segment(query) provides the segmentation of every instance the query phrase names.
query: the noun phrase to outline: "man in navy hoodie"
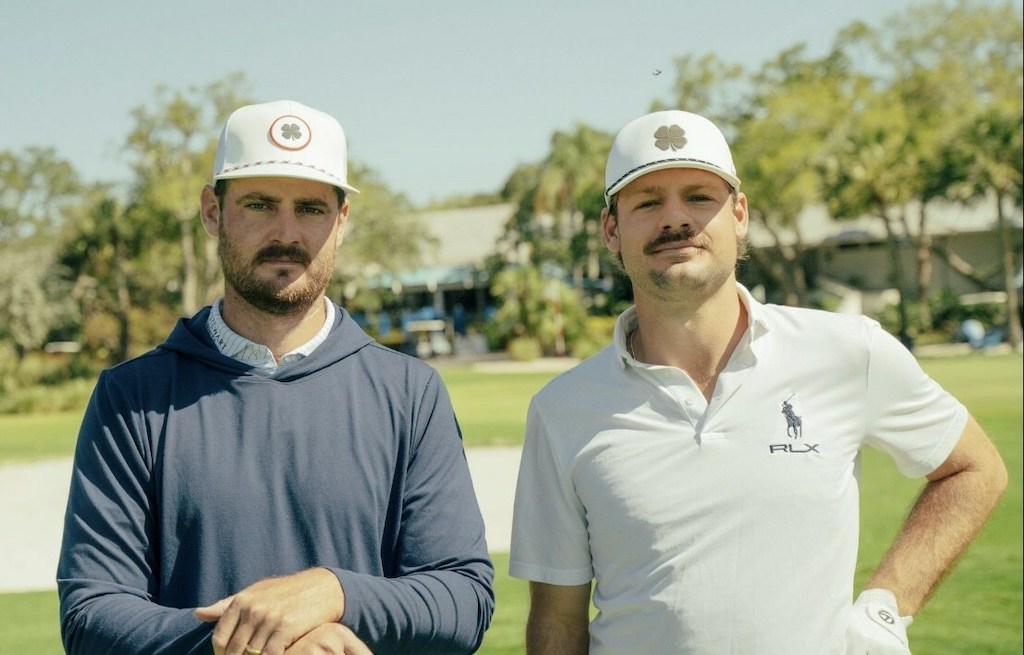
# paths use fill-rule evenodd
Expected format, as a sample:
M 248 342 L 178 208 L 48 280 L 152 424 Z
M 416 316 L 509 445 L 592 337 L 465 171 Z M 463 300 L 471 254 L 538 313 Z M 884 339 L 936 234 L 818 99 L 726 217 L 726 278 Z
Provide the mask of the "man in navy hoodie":
M 177 324 L 167 340 L 152 351 L 102 373 L 79 432 L 58 573 L 62 636 L 67 653 L 280 655 L 310 652 L 371 653 L 468 653 L 478 649 L 493 612 L 493 572 L 459 430 L 447 393 L 434 368 L 374 343 L 325 293 L 349 215 L 346 140 L 340 124 L 333 117 L 292 101 L 243 106 L 229 117 L 218 143 L 213 183 L 201 192 L 201 218 L 206 231 L 217 240 L 225 281 L 224 297 Z

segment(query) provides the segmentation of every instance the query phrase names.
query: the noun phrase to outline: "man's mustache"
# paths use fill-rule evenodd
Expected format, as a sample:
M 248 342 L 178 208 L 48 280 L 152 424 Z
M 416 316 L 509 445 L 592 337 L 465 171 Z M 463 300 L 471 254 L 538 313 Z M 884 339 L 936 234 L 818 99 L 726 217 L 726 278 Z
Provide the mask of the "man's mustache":
M 267 261 L 293 261 L 308 266 L 312 260 L 309 254 L 304 250 L 296 246 L 275 245 L 271 245 L 257 252 L 254 258 L 254 262 L 258 264 Z
M 644 251 L 645 255 L 651 255 L 661 246 L 670 243 L 683 241 L 688 242 L 695 246 L 702 248 L 706 247 L 706 239 L 698 238 L 696 231 L 689 227 L 684 227 L 678 230 L 663 233 L 645 246 Z

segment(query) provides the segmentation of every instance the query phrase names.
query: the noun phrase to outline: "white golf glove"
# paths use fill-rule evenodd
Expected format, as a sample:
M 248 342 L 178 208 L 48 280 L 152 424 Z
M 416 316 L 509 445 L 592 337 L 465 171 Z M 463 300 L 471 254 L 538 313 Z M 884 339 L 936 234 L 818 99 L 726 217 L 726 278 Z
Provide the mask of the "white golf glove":
M 913 621 L 912 616 L 900 617 L 895 595 L 887 589 L 876 588 L 863 591 L 853 604 L 850 622 L 847 630 L 846 651 L 847 655 L 910 655 L 907 633 L 907 628 Z

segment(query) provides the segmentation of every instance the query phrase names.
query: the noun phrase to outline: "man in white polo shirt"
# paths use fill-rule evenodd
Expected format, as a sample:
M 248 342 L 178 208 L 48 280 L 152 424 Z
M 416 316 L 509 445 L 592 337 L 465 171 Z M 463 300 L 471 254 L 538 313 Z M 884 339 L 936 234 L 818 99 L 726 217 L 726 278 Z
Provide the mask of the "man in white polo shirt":
M 997 450 L 963 406 L 923 373 L 912 354 L 871 319 L 760 304 L 736 280 L 735 269 L 746 248 L 748 209 L 726 140 L 714 123 L 693 113 L 663 110 L 626 124 L 615 139 L 607 164 L 603 234 L 631 280 L 636 304 L 618 318 L 612 345 L 551 382 L 531 402 L 516 498 L 510 565 L 511 575 L 531 580 L 531 606 L 527 629 L 527 653 L 817 655 L 909 654 L 906 627 L 944 573 L 977 533 L 1005 489 L 1007 474 Z M 888 453 L 904 475 L 928 478 L 925 488 L 892 548 L 855 602 L 852 587 L 857 555 L 859 451 L 867 445 Z M 592 582 L 596 618 L 589 618 Z

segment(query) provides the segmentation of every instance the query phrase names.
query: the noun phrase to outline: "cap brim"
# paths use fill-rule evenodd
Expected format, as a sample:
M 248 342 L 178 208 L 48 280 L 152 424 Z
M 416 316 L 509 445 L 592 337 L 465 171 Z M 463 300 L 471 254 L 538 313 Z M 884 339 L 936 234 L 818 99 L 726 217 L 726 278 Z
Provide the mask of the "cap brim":
M 254 177 L 280 177 L 309 180 L 323 183 L 340 188 L 350 193 L 358 194 L 359 190 L 336 177 L 318 169 L 294 164 L 262 164 L 258 165 L 238 167 L 232 170 L 215 175 L 214 180 Z
M 714 165 L 697 160 L 687 159 L 668 159 L 650 163 L 632 170 L 611 185 L 605 192 L 606 200 L 614 195 L 631 182 L 636 179 L 646 174 L 660 170 L 674 168 L 683 168 L 704 170 L 715 174 L 722 178 L 734 188 L 738 190 L 741 183 L 738 177 Z

